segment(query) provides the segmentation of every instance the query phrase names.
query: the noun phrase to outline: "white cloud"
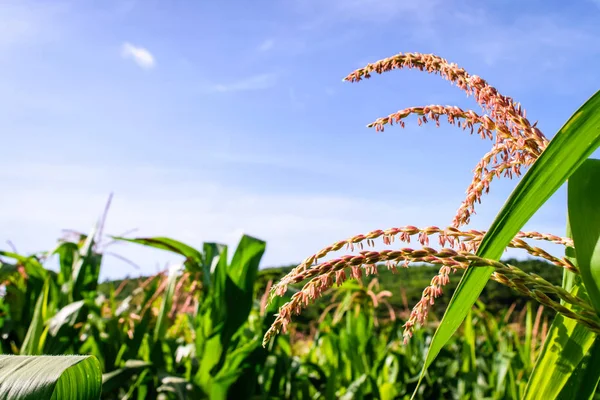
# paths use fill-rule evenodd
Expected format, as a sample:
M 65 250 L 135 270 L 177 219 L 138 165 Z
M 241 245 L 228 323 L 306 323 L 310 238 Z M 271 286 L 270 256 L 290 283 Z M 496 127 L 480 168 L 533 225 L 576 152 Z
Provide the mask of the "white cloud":
M 241 80 L 228 83 L 224 84 L 217 84 L 212 87 L 212 91 L 223 92 L 233 92 L 255 90 L 259 90 L 266 89 L 275 85 L 277 78 L 276 74 L 270 73 L 265 73 L 246 78 Z
M 259 51 L 264 52 L 271 50 L 274 46 L 275 42 L 273 39 L 267 39 L 260 44 L 258 48 Z
M 142 68 L 146 69 L 150 69 L 154 67 L 156 63 L 154 57 L 151 52 L 142 47 L 137 47 L 130 43 L 127 42 L 122 45 L 121 52 L 122 57 L 128 59 L 132 59 L 136 64 Z

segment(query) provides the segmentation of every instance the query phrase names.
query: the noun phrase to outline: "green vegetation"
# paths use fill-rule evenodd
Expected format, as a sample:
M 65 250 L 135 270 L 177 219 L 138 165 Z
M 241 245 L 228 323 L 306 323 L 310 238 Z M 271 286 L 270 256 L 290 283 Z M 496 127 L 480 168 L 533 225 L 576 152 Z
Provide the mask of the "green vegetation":
M 97 284 L 102 255 L 93 250 L 97 241 L 83 234 L 76 239 L 61 240 L 55 251 L 29 256 L 3 252 L 1 271 L 7 292 L 0 300 L 3 304 L 1 349 L 4 354 L 89 354 L 98 360 L 103 373 L 102 398 L 312 398 L 316 393 L 331 398 L 347 397 L 404 398 L 414 390 L 435 322 L 419 331 L 407 346 L 403 345 L 401 327 L 409 312 L 408 305 L 418 300 L 421 292 L 415 289 L 437 271 L 434 266 L 422 265 L 399 270 L 397 274 L 383 272 L 378 280 L 346 283 L 328 298 L 332 301 L 315 303 L 294 327 L 291 335 L 281 336 L 268 350 L 260 347 L 260 340 L 273 320 L 277 304 L 265 308 L 266 294 L 272 281 L 283 277 L 292 267 L 257 270 L 265 243 L 244 236 L 229 263 L 225 246 L 206 243 L 194 262 L 189 259 L 183 268 L 174 268 L 158 275 Z M 471 391 L 498 397 L 521 393 L 524 389 L 522 376 L 530 372 L 552 315 L 493 282 L 484 292 L 463 335 L 455 338 L 427 376 L 428 384 L 420 389 L 420 398 L 430 398 Z M 546 262 L 530 260 L 516 264 L 556 282 L 561 282 L 556 268 Z M 137 242 L 152 246 L 168 241 L 176 253 L 186 246 L 174 240 L 147 238 Z M 42 267 L 52 257 L 59 257 L 60 271 L 53 271 Z M 468 363 L 462 363 L 462 355 L 473 350 L 476 356 Z M 215 269 L 205 279 L 205 265 L 214 265 Z M 443 311 L 442 301 L 436 305 Z

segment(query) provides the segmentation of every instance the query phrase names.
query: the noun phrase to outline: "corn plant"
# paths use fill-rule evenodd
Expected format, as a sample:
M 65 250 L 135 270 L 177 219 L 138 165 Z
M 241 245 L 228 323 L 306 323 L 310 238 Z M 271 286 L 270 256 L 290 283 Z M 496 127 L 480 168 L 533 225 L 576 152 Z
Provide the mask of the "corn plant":
M 98 361 L 92 356 L 14 356 L 0 355 L 0 398 L 10 400 L 21 400 L 56 399 L 79 400 L 96 399 L 100 398 L 102 376 Z
M 1 297 L 3 304 L 9 305 L 6 315 L 2 315 L 2 353 L 37 356 L 42 358 L 0 358 L 0 372 L 8 374 L 17 369 L 25 371 L 63 362 L 68 372 L 74 369 L 65 364 L 86 365 L 92 361 L 82 362 L 83 358 L 60 359 L 47 356 L 67 353 L 92 355 L 97 370 L 102 372 L 102 398 L 158 397 L 175 398 L 199 397 L 225 398 L 231 385 L 246 373 L 249 358 L 265 353 L 260 344 L 260 338 L 272 321 L 273 308 L 262 313 L 252 327 L 249 319 L 254 303 L 254 286 L 265 243 L 248 235 L 242 238 L 231 260 L 227 256 L 227 246 L 211 243 L 204 244 L 202 252 L 175 240 L 167 238 L 111 238 L 171 251 L 186 258 L 182 264 L 175 264 L 166 272 L 145 279 L 131 294 L 120 301 L 115 300 L 122 286 L 105 293 L 97 292 L 99 271 L 103 257 L 98 228 L 88 235 L 78 234 L 60 241 L 55 250 L 25 257 L 13 252 L 1 252 L 2 257 L 15 263 L 1 262 L 0 273 L 6 293 Z M 0 382 L 0 394 L 4 384 L 11 394 L 23 383 L 24 375 L 12 375 L 16 383 Z M 58 256 L 59 270 L 53 271 L 44 267 L 51 256 Z M 57 384 L 58 370 L 54 380 L 40 375 L 40 385 Z M 100 390 L 95 394 L 85 398 L 98 398 Z
M 169 250 L 185 257 L 184 267 L 195 275 L 193 282 L 203 282 L 196 301 L 197 307 L 191 315 L 182 314 L 183 323 L 192 326 L 195 339 L 193 344 L 167 338 L 167 314 L 171 308 L 174 296 L 183 290 L 177 290 L 177 270 L 171 270 L 152 339 L 157 347 L 151 351 L 152 357 L 146 361 L 152 362 L 154 367 L 164 365 L 166 359 L 177 353 L 182 354 L 180 363 L 184 369 L 186 382 L 198 388 L 197 396 L 202 393 L 215 399 L 226 398 L 229 388 L 243 373 L 247 360 L 259 346 L 259 338 L 263 331 L 255 332 L 244 330 L 253 305 L 254 287 L 260 260 L 265 249 L 265 243 L 249 236 L 243 236 L 230 263 L 227 256 L 227 246 L 211 243 L 205 243 L 202 252 L 180 242 L 166 238 L 155 238 L 121 239 L 153 247 Z M 171 342 L 171 346 L 157 345 L 162 342 Z
M 408 116 L 417 115 L 419 124 L 433 121 L 439 125 L 442 118 L 493 143 L 477 165 L 465 198 L 448 228 L 406 226 L 374 231 L 334 243 L 307 258 L 272 288 L 271 296 L 283 296 L 290 285 L 307 282 L 279 311 L 277 318 L 263 339 L 264 346 L 279 332 L 287 329 L 292 317 L 334 285 L 376 273 L 383 263 L 392 271 L 418 261 L 440 265 L 439 274 L 434 277 L 404 324 L 404 341 L 409 342 L 417 327 L 425 324 L 431 307 L 456 269 L 466 270 L 430 343 L 418 382 L 425 378 L 427 370 L 468 315 L 481 292 L 490 278 L 501 283 L 557 312 L 544 346 L 529 377 L 527 388 L 515 389 L 514 395 L 525 398 L 571 398 L 575 392 L 579 398 L 592 398 L 600 376 L 597 335 L 600 331 L 598 275 L 600 264 L 600 161 L 587 158 L 600 146 L 600 91 L 591 97 L 565 124 L 550 142 L 528 119 L 520 105 L 479 77 L 438 56 L 415 53 L 401 53 L 357 70 L 346 77 L 346 81 L 354 82 L 396 69 L 413 68 L 441 76 L 475 98 L 484 113 L 447 106 L 434 105 L 406 108 L 369 124 L 381 132 L 386 125 L 398 124 L 403 127 Z M 519 231 L 544 203 L 569 178 L 568 195 L 567 236 Z M 494 179 L 519 177 L 524 169 L 528 169 L 487 231 L 464 230 L 479 203 Z M 554 285 L 542 278 L 498 260 L 508 246 L 545 259 L 564 271 L 563 286 Z M 380 237 L 384 245 L 391 246 L 394 241 L 408 243 L 415 237 L 422 247 L 416 249 L 405 247 L 380 250 L 363 250 L 363 246 L 373 246 Z M 553 255 L 533 245 L 531 241 L 548 241 L 565 247 L 565 257 Z M 324 261 L 320 259 L 345 247 L 362 251 Z M 438 237 L 440 249 L 429 247 L 430 236 Z M 417 383 L 413 397 L 420 392 Z
M 214 355 L 215 346 L 208 348 L 206 342 L 223 333 L 205 322 L 207 312 L 212 312 L 211 290 L 200 286 L 206 280 L 198 271 L 207 259 L 215 268 L 208 268 L 210 282 L 214 282 L 219 261 L 231 273 L 240 257 L 225 263 L 225 248 L 220 245 L 220 259 L 208 256 L 211 245 L 205 245 L 196 260 L 205 260 L 193 266 L 191 247 L 168 238 L 139 238 L 126 240 L 187 254 L 184 263 L 154 276 L 97 289 L 93 304 L 72 328 L 59 330 L 55 341 L 68 343 L 67 353 L 90 354 L 96 361 L 86 361 L 89 366 L 97 365 L 96 377 L 102 370 L 102 398 L 153 398 L 170 399 L 195 398 L 279 398 L 283 399 L 324 398 L 403 398 L 414 391 L 418 381 L 420 368 L 433 332 L 430 325 L 416 331 L 414 339 L 406 345 L 402 345 L 401 320 L 386 303 L 392 293 L 379 289 L 376 279 L 365 285 L 348 281 L 331 298 L 331 306 L 311 323 L 309 331 L 298 325 L 293 335 L 280 337 L 267 349 L 260 346 L 260 337 L 274 321 L 278 303 L 266 305 L 269 284 L 255 283 L 249 312 L 227 348 L 222 351 L 226 360 L 221 369 L 215 369 L 203 383 L 200 369 L 201 363 L 219 361 Z M 480 303 L 464 325 L 462 337 L 454 339 L 433 364 L 419 393 L 420 398 L 463 398 L 470 392 L 494 398 L 517 397 L 523 383 L 519 376 L 530 372 L 544 334 L 540 317 L 533 318 L 530 305 L 522 313 L 514 312 L 516 304 L 499 316 L 490 314 Z M 51 329 L 52 321 L 72 319 L 60 317 L 58 307 L 50 306 L 62 298 L 49 290 L 46 298 L 45 283 L 37 304 L 47 304 L 46 311 L 31 320 L 29 331 Z M 10 380 L 3 379 L 5 387 L 13 391 L 23 386 L 24 377 L 37 376 L 22 367 L 23 375 L 14 374 L 8 359 L 0 359 L 0 371 L 4 370 Z M 246 237 L 235 252 L 250 261 L 265 243 Z M 30 358 L 37 372 L 44 358 L 54 373 L 61 371 L 54 368 L 62 358 L 39 356 Z M 9 306 L 3 337 L 15 337 Z M 81 251 L 88 235 L 77 235 L 71 243 Z M 10 267 L 4 271 L 15 279 L 30 279 Z M 20 354 L 19 344 L 2 342 L 15 354 Z M 39 353 L 48 353 L 50 348 L 45 340 Z M 18 305 L 14 296 L 7 299 L 11 305 Z M 61 274 L 46 270 L 48 275 L 56 278 Z M 37 391 L 33 398 L 49 398 Z M 74 382 L 66 373 L 64 382 Z M 123 295 L 126 286 L 131 286 L 131 291 Z M 69 389 L 70 394 L 86 393 Z M 268 277 L 272 274 L 266 270 L 262 275 Z M 245 312 L 237 306 L 234 312 Z

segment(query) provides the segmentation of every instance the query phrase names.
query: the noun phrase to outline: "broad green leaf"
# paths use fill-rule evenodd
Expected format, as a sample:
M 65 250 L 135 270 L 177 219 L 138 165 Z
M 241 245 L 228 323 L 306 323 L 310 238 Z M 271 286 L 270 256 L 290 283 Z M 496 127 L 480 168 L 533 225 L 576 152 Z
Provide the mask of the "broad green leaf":
M 37 259 L 33 256 L 23 256 L 19 254 L 11 252 L 0 251 L 0 256 L 11 258 L 15 260 L 25 268 L 25 271 L 28 276 L 38 279 L 42 281 L 45 279 L 48 274 L 46 270 Z
M 569 180 L 568 191 L 568 204 L 569 218 L 576 254 L 576 258 L 587 293 L 596 310 L 600 312 L 600 160 L 590 159 L 585 162 L 572 176 Z
M 395 385 L 391 383 L 387 382 L 386 381 L 379 389 L 379 391 L 381 396 L 381 400 L 391 400 L 395 399 L 398 394 L 398 392 Z
M 16 264 L 12 264 L 3 262 L 0 259 L 0 280 L 4 281 L 5 280 L 11 275 L 16 273 L 18 272 L 18 268 Z
M 524 399 L 556 398 L 572 375 L 577 371 L 578 366 L 589 351 L 595 341 L 596 335 L 583 326 L 578 324 L 573 320 L 557 315 L 554 320 L 528 383 Z M 597 375 L 594 385 L 599 381 Z
M 581 376 L 578 370 L 584 357 L 594 343 L 596 335 L 583 326 L 579 325 L 576 321 L 557 315 L 551 326 L 544 344 L 529 380 L 524 396 L 525 399 L 537 399 L 540 394 L 548 398 L 557 398 L 569 380 L 573 386 L 573 381 L 578 380 L 572 375 Z M 580 297 L 588 298 L 580 276 L 565 270 L 563 276 L 563 288 Z M 573 257 L 573 248 L 567 248 L 567 258 L 576 266 L 578 261 Z M 567 236 L 571 237 L 570 223 L 567 223 Z M 565 307 L 572 308 L 572 306 L 565 303 Z
M 477 253 L 480 257 L 498 260 L 506 247 L 515 235 L 547 200 L 569 177 L 600 145 L 600 90 L 580 107 L 554 137 L 545 150 L 527 172 L 512 193 L 483 239 Z M 451 299 L 447 309 L 430 345 L 420 379 L 422 379 L 425 371 L 458 328 L 484 288 L 495 268 L 487 267 L 485 268 L 469 268 L 465 273 Z
M 237 247 L 230 265 L 227 271 L 227 275 L 231 281 L 226 284 L 225 291 L 225 298 L 227 305 L 227 316 L 225 330 L 227 335 L 233 335 L 247 319 L 252 307 L 254 285 L 256 278 L 260 261 L 264 253 L 266 246 L 265 242 L 244 234 Z
M 596 335 L 576 322 L 558 315 L 553 322 L 541 353 L 537 361 L 527 387 L 525 395 L 525 399 L 543 398 L 568 398 L 573 393 L 578 393 L 578 398 L 589 398 L 594 393 L 599 377 L 600 369 L 595 369 L 594 360 L 590 360 L 590 355 L 600 352 Z M 570 178 L 568 184 L 568 236 L 573 237 L 576 250 L 567 247 L 567 258 L 581 269 L 581 275 L 576 275 L 568 271 L 564 272 L 563 287 L 569 291 L 587 299 L 590 292 L 586 290 L 589 286 L 584 284 L 586 276 L 594 282 L 590 275 L 590 249 L 593 253 L 593 246 L 578 246 L 582 239 L 597 236 L 592 233 L 597 232 L 600 213 L 600 198 L 595 192 L 600 184 L 600 180 L 593 184 L 598 164 L 598 160 L 586 160 Z M 580 262 L 588 263 L 583 269 Z M 568 304 L 564 304 L 567 308 L 573 308 Z M 589 271 L 584 274 L 584 268 Z
M 464 343 L 463 341 L 462 358 L 462 366 L 461 370 L 463 373 L 467 373 L 470 371 L 475 370 L 476 366 L 476 340 L 475 333 L 473 327 L 473 321 L 472 311 L 469 311 L 465 321 L 463 333 Z
M 20 355 L 38 355 L 43 352 L 44 338 L 44 326 L 47 315 L 48 298 L 50 282 L 48 278 L 44 284 L 42 291 L 38 297 L 35 307 L 33 317 L 28 329 L 20 351 Z
M 51 254 L 58 255 L 60 267 L 59 274 L 59 285 L 68 284 L 72 277 L 73 267 L 74 261 L 76 260 L 76 256 L 79 250 L 77 244 L 73 242 L 62 242 Z
M 173 239 L 162 237 L 138 238 L 113 237 L 113 239 L 140 244 L 146 246 L 168 251 L 178 254 L 186 258 L 184 264 L 187 270 L 194 272 L 202 272 L 202 254 L 197 250 L 188 245 Z
M 95 400 L 100 398 L 102 378 L 100 366 L 96 358 L 92 356 L 0 356 L 0 398 L 7 400 L 48 400 L 52 399 L 63 400 Z
M 228 386 L 234 381 L 226 369 L 222 372 L 230 379 L 219 382 L 215 381 L 216 376 L 223 379 L 219 374 L 230 357 L 237 357 L 237 353 L 233 351 L 235 347 L 232 338 L 240 328 L 247 320 L 253 304 L 253 292 L 259 264 L 266 247 L 266 242 L 244 235 L 237 247 L 231 263 L 227 263 L 226 248 L 220 249 L 217 261 L 216 256 L 210 262 L 214 266 L 212 277 L 213 288 L 197 319 L 198 323 L 197 336 L 197 354 L 201 356 L 202 361 L 196 379 L 206 393 L 210 393 L 211 398 L 224 398 Z M 248 355 L 253 349 L 245 346 L 240 362 Z M 256 340 L 251 347 L 255 347 L 260 344 Z M 238 370 L 237 375 L 241 374 L 243 370 Z
M 576 260 L 581 273 L 579 285 L 583 284 L 590 300 L 598 311 L 600 307 L 600 292 L 598 288 L 600 269 L 600 160 L 589 159 L 570 177 L 568 187 L 568 207 L 569 227 L 574 241 Z M 560 395 L 556 398 L 565 399 L 571 398 L 573 393 L 577 393 L 577 397 L 581 399 L 592 399 L 600 378 L 600 339 L 594 334 L 577 325 L 577 330 L 581 332 L 576 336 L 586 340 L 581 344 L 581 351 L 577 348 L 572 351 L 557 346 L 553 348 L 563 350 L 558 365 L 578 362 L 577 367 L 569 375 L 555 377 L 556 373 L 553 371 L 553 382 L 548 385 L 556 388 L 554 392 L 545 391 L 550 397 L 554 397 L 561 387 Z M 539 391 L 539 387 L 533 388 L 530 392 Z
M 171 309 L 173 297 L 175 290 L 175 288 L 180 271 L 180 265 L 173 265 L 169 270 L 167 285 L 162 300 L 154 332 L 154 343 L 161 341 L 164 337 L 168 327 L 168 314 Z
M 573 398 L 573 394 L 577 392 L 577 399 L 587 399 L 591 400 L 594 396 L 599 381 L 600 361 L 600 340 L 597 336 L 592 346 L 585 355 L 573 373 L 571 373 L 567 382 L 559 394 L 556 398 L 562 400 L 569 400 Z
M 95 296 L 99 276 L 101 260 L 101 255 L 95 251 L 95 237 L 97 230 L 97 225 L 92 230 L 90 234 L 86 236 L 84 241 L 76 255 L 72 270 L 72 285 L 71 289 L 70 302 L 74 302 L 84 299 L 93 299 Z
M 71 303 L 61 309 L 50 319 L 48 323 L 49 331 L 50 335 L 55 336 L 57 335 L 62 327 L 66 325 L 74 325 L 77 319 L 82 308 L 85 305 L 85 301 L 81 300 L 76 302 Z
M 224 259 L 226 263 L 227 253 L 227 246 L 221 244 L 215 243 L 204 243 L 203 248 L 204 253 L 203 264 L 203 278 L 204 286 L 207 291 L 212 289 L 213 284 L 214 284 L 212 276 L 215 270 L 218 266 L 220 260 Z

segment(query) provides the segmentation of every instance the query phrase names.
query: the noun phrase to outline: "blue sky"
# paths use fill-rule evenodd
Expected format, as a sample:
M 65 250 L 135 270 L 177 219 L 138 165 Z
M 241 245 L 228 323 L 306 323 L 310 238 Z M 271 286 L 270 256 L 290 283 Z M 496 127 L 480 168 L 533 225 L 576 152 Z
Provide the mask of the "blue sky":
M 355 68 L 402 51 L 434 52 L 464 67 L 522 103 L 545 134 L 551 138 L 571 114 L 600 87 L 600 4 L 596 1 L 492 1 L 300 0 L 212 1 L 0 1 L 0 137 L 3 151 L 0 160 L 0 249 L 10 239 L 21 253 L 51 248 L 64 228 L 87 231 L 99 216 L 110 191 L 115 194 L 106 229 L 115 235 L 137 227 L 137 235 L 167 235 L 199 247 L 204 240 L 235 244 L 243 232 L 268 240 L 263 266 L 294 263 L 331 242 L 373 229 L 407 225 L 448 225 L 463 198 L 474 166 L 491 145 L 450 126 L 419 128 L 413 119 L 404 131 L 395 127 L 378 134 L 364 126 L 372 120 L 411 105 L 454 104 L 479 111 L 474 101 L 439 78 L 414 71 L 397 71 L 354 85 L 340 80 Z M 132 246 L 111 248 L 142 266 L 140 271 L 111 257 L 105 260 L 103 278 L 155 272 L 175 256 Z M 558 192 L 527 227 L 560 234 L 564 232 L 565 191 Z M 471 224 L 475 228 L 486 228 L 516 182 L 504 181 L 495 183 Z

